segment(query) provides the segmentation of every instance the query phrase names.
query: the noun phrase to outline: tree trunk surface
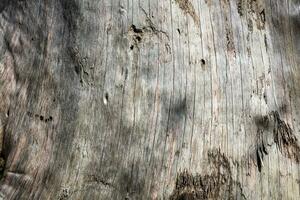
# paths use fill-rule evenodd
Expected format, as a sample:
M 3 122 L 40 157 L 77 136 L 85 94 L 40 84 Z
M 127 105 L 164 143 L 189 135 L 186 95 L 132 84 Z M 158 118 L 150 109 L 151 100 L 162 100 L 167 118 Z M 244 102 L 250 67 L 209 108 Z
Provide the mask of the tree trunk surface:
M 32 200 L 39 199 L 43 200 L 154 199 L 187 200 L 200 199 L 300 199 L 299 178 L 300 146 L 300 50 L 300 2 L 296 0 L 41 0 L 0 0 L 0 119 L 1 153 L 0 166 L 3 175 L 0 184 L 0 199 Z

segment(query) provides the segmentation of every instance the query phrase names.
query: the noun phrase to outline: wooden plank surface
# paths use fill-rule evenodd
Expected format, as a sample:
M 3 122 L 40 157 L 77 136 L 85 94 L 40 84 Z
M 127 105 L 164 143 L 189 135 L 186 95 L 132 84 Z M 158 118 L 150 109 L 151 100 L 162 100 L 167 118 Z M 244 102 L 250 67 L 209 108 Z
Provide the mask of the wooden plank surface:
M 299 108 L 300 98 L 300 2 L 296 0 L 90 0 L 46 0 L 42 1 L 2 0 L 0 4 L 0 116 L 1 155 L 0 168 L 4 168 L 0 185 L 1 199 L 175 199 L 299 199 L 300 123 Z

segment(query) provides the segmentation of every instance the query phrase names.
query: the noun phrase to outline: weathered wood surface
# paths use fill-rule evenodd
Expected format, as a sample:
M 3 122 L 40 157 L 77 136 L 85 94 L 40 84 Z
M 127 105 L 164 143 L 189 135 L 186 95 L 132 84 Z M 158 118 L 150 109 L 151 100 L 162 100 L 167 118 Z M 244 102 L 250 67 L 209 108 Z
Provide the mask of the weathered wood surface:
M 300 21 L 299 16 L 300 2 L 295 0 L 81 0 L 0 0 L 0 104 L 2 143 L 2 154 L 5 164 L 0 190 L 2 199 L 92 199 L 295 199 L 299 199 L 300 123 Z

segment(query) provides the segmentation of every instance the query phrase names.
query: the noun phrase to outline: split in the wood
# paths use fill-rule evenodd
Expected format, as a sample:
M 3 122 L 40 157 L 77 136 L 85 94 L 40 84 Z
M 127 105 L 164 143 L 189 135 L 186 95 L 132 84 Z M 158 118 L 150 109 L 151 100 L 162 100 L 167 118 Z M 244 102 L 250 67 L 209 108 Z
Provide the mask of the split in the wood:
M 268 45 L 269 47 L 268 42 L 267 35 L 265 33 L 264 36 L 264 42 L 266 50 L 268 50 Z
M 256 146 L 257 144 L 256 149 L 255 155 L 256 157 L 256 164 L 259 172 L 261 172 L 262 168 L 264 165 L 263 160 L 265 155 L 268 155 L 268 150 L 263 138 L 262 134 L 263 134 L 262 130 L 261 132 L 258 132 L 258 136 L 256 137 L 258 137 L 257 141 L 258 139 Z

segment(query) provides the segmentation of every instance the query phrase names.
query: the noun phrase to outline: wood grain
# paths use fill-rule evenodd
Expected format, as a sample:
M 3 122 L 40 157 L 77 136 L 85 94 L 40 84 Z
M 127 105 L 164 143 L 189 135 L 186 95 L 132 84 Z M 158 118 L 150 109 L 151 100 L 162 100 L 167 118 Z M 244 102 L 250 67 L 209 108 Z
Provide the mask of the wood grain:
M 42 1 L 4 0 L 0 2 L 0 137 L 2 178 L 0 184 L 0 199 L 55 199 L 59 200 L 74 199 L 175 199 L 300 199 L 299 183 L 300 91 L 300 2 L 296 0 L 80 0 L 46 0 Z

